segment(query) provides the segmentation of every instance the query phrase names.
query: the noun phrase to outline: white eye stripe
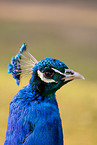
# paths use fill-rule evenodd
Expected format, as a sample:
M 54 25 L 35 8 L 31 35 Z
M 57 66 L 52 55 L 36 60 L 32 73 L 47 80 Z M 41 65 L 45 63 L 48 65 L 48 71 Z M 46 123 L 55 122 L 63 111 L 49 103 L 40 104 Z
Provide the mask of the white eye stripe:
M 39 77 L 40 77 L 41 80 L 47 83 L 51 83 L 56 81 L 52 79 L 48 79 L 44 77 L 43 73 L 38 70 L 37 72 Z
M 51 69 L 58 73 L 62 75 L 64 75 L 64 73 L 63 73 L 58 70 L 54 68 Z

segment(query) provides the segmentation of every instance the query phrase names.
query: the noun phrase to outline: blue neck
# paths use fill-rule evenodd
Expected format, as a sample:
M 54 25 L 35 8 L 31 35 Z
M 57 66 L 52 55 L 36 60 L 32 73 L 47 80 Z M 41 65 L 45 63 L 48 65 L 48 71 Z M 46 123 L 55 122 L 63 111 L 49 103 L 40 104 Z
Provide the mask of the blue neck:
M 29 84 L 20 90 L 19 91 L 15 97 L 13 98 L 11 103 L 14 102 L 19 101 L 27 103 L 35 101 L 38 103 L 43 102 L 47 102 L 52 104 L 57 105 L 57 102 L 55 97 L 55 93 L 50 94 L 46 95 L 42 95 L 40 91 L 39 91 L 35 85 L 31 85 Z
M 55 96 L 55 93 L 47 94 L 42 94 L 41 89 L 43 88 L 39 89 L 41 88 L 37 88 L 39 87 L 34 85 L 36 84 L 32 85 L 29 84 L 28 87 L 28 91 L 32 93 L 32 95 L 30 97 L 38 101 L 42 101 L 49 102 L 55 104 L 53 103 L 57 104 Z

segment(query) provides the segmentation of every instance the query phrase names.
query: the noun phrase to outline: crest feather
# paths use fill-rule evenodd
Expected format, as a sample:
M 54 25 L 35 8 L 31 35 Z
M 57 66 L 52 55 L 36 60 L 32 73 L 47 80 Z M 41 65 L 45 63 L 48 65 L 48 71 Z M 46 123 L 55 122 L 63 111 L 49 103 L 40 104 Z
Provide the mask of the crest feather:
M 20 79 L 27 76 L 32 73 L 34 65 L 36 65 L 34 64 L 39 62 L 28 52 L 26 43 L 23 43 L 21 47 L 20 48 L 19 52 L 15 57 L 13 56 L 11 60 L 11 63 L 8 64 L 8 73 L 11 73 L 16 82 L 17 85 L 19 85 L 20 81 Z

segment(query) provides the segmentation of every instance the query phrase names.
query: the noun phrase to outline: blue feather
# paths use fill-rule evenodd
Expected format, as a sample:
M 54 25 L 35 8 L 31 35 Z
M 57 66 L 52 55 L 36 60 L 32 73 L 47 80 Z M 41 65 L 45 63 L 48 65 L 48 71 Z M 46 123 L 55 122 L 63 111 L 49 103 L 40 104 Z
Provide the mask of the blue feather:
M 23 43 L 20 49 L 19 53 L 24 53 L 22 52 L 26 51 L 26 43 Z

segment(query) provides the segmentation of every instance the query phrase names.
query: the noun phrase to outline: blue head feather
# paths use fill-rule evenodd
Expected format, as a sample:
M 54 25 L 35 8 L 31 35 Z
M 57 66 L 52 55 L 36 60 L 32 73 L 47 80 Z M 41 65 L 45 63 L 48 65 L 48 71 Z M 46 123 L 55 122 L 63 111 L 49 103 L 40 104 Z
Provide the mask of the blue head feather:
M 38 62 L 38 69 L 41 70 L 42 70 L 46 67 L 50 67 L 51 69 L 51 67 L 56 68 L 60 71 L 64 73 L 65 69 L 64 71 L 64 68 L 68 69 L 68 68 L 64 63 L 59 60 L 51 58 L 46 58 Z
M 26 43 L 23 43 L 20 49 L 19 53 L 24 53 L 22 52 L 26 51 L 26 45 L 27 47 Z
M 20 48 L 19 53 L 15 56 L 12 57 L 11 61 L 12 62 L 8 64 L 8 73 L 11 73 L 13 77 L 14 78 L 17 85 L 19 85 L 21 77 L 22 77 L 22 73 L 23 74 L 26 76 L 27 74 L 31 74 L 32 73 L 32 69 L 34 65 L 34 63 L 38 62 L 37 61 L 27 50 L 26 45 L 27 47 L 26 43 L 23 43 L 21 47 Z M 23 55 L 26 53 L 27 56 Z M 28 59 L 27 57 L 28 55 Z
M 13 78 L 14 78 L 17 85 L 19 85 L 20 81 L 21 71 L 21 64 L 20 66 L 21 55 L 25 50 L 26 52 L 26 45 L 27 44 L 23 43 L 18 54 L 17 55 L 12 57 L 11 61 L 12 62 L 8 64 L 8 73 L 12 73 Z

